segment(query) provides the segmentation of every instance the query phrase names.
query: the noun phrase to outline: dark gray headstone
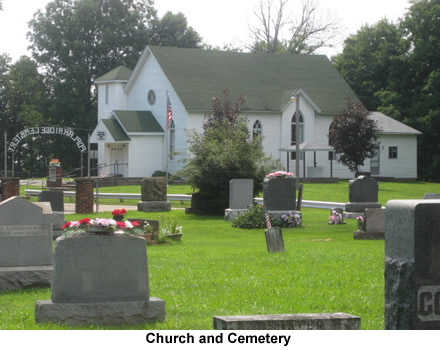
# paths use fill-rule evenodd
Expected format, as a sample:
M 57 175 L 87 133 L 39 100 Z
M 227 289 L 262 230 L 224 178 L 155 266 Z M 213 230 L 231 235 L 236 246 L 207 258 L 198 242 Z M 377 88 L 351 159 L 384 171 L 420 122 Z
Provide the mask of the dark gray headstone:
M 363 212 L 367 208 L 379 208 L 382 206 L 378 202 L 378 184 L 376 180 L 365 176 L 359 176 L 358 178 L 349 181 L 349 201 L 346 205 L 346 212 Z
M 268 252 L 283 252 L 285 251 L 283 237 L 281 228 L 277 227 L 273 227 L 265 231 L 266 240 Z
M 51 221 L 52 211 L 43 213 L 43 208 L 19 197 L 12 197 L 0 203 L 0 267 L 13 266 L 31 266 L 52 265 L 52 226 Z
M 430 193 L 426 193 L 423 198 L 424 199 L 440 199 L 440 194 L 436 193 L 432 193 L 432 192 Z
M 85 302 L 110 301 L 148 300 L 149 296 L 147 263 L 146 256 L 146 246 L 144 238 L 122 235 L 96 235 L 92 234 L 68 237 L 61 237 L 56 240 L 54 255 L 54 274 L 51 299 L 54 303 L 61 302 Z
M 360 330 L 360 325 L 361 321 L 359 317 L 342 313 L 330 313 L 328 314 L 290 314 L 268 315 L 225 316 L 215 316 L 213 319 L 213 325 L 215 330 Z
M 229 190 L 229 209 L 245 209 L 248 207 L 253 205 L 253 179 L 234 179 L 230 181 Z
M 385 329 L 440 329 L 440 233 L 438 227 L 440 227 L 440 200 L 392 200 L 386 204 L 385 215 Z
M 263 185 L 263 198 L 265 207 L 269 211 L 292 211 L 296 210 L 296 195 L 295 178 L 272 178 L 270 179 L 265 179 Z
M 43 191 L 39 193 L 38 200 L 40 202 L 50 202 L 52 210 L 53 211 L 60 212 L 64 212 L 64 195 L 63 191 L 47 190 L 49 191 Z

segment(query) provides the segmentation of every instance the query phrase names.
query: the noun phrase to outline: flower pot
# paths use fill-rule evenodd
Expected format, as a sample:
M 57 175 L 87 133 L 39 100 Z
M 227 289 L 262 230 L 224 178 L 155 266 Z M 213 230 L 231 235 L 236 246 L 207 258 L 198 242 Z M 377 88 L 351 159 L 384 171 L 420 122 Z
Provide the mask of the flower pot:
M 142 235 L 145 239 L 146 241 L 151 242 L 153 241 L 153 233 L 147 233 Z

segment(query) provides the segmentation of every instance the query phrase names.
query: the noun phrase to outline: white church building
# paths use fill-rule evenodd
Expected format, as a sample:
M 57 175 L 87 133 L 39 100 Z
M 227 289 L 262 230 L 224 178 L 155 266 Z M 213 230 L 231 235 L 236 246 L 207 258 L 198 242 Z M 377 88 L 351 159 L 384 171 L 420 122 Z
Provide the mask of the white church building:
M 296 138 L 295 102 L 290 97 L 299 93 L 300 125 L 300 143 L 307 152 L 301 154 L 300 177 L 328 177 L 351 178 L 355 175 L 331 156 L 328 137 L 329 128 L 334 116 L 343 110 L 347 98 L 356 103 L 360 101 L 325 55 L 306 55 L 243 53 L 149 46 L 144 50 L 133 71 L 121 66 L 94 80 L 98 93 L 98 106 L 97 125 L 89 140 L 97 145 L 97 163 L 104 175 L 121 175 L 127 177 L 141 177 L 150 176 L 157 170 L 168 171 L 172 174 L 185 165 L 180 161 L 187 151 L 187 130 L 194 129 L 201 132 L 204 116 L 211 111 L 212 96 L 223 97 L 223 90 L 229 89 L 231 103 L 241 94 L 247 99 L 242 106 L 242 113 L 246 116 L 251 135 L 263 135 L 263 145 L 265 152 L 280 160 L 285 168 L 295 172 L 295 153 L 285 152 L 295 148 Z M 412 179 L 417 177 L 417 136 L 420 132 L 378 112 L 372 112 L 369 117 L 377 121 L 380 131 L 379 138 L 380 144 L 376 157 L 367 160 L 361 171 L 368 172 L 373 176 Z M 173 121 L 166 133 L 168 97 L 172 108 Z

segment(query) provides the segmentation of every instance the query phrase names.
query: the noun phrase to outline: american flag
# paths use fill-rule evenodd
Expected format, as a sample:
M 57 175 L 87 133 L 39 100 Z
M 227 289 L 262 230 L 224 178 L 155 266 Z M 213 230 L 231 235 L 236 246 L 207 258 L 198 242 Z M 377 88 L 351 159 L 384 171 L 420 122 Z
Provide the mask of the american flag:
M 101 167 L 99 170 L 99 176 L 102 178 L 105 176 Z
M 170 101 L 168 91 L 167 93 L 167 113 L 166 130 L 168 130 L 170 128 L 173 117 L 172 110 L 171 102 Z
M 266 228 L 269 229 L 272 227 L 271 224 L 267 209 L 265 208 L 267 207 L 264 207 L 265 213 Z

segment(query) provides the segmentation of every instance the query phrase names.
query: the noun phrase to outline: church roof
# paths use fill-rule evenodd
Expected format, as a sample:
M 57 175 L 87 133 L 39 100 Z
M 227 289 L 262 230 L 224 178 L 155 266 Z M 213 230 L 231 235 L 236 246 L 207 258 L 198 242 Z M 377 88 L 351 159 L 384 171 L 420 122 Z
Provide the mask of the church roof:
M 156 59 L 174 88 L 185 107 L 189 111 L 210 111 L 212 96 L 222 96 L 223 89 L 229 89 L 231 98 L 236 98 L 241 94 L 247 99 L 242 107 L 242 111 L 269 112 L 279 112 L 287 105 L 292 95 L 299 90 L 303 90 L 313 101 L 319 109 L 318 112 L 332 114 L 338 113 L 345 108 L 345 99 L 350 97 L 353 102 L 359 102 L 357 97 L 327 57 L 322 55 L 303 55 L 252 53 L 243 53 L 168 47 L 160 47 L 150 46 L 148 48 Z
M 376 121 L 379 129 L 380 129 L 380 134 L 411 134 L 418 135 L 423 133 L 406 125 L 380 112 L 371 112 L 368 117 L 371 119 Z
M 122 110 L 114 110 L 113 114 L 121 124 L 122 127 L 128 134 L 133 133 L 163 133 L 164 131 L 154 116 L 150 111 L 144 111 Z
M 120 66 L 116 68 L 105 74 L 101 76 L 96 79 L 95 80 L 96 83 L 100 83 L 114 81 L 125 81 L 127 82 L 130 78 L 132 74 L 132 70 L 124 66 Z

